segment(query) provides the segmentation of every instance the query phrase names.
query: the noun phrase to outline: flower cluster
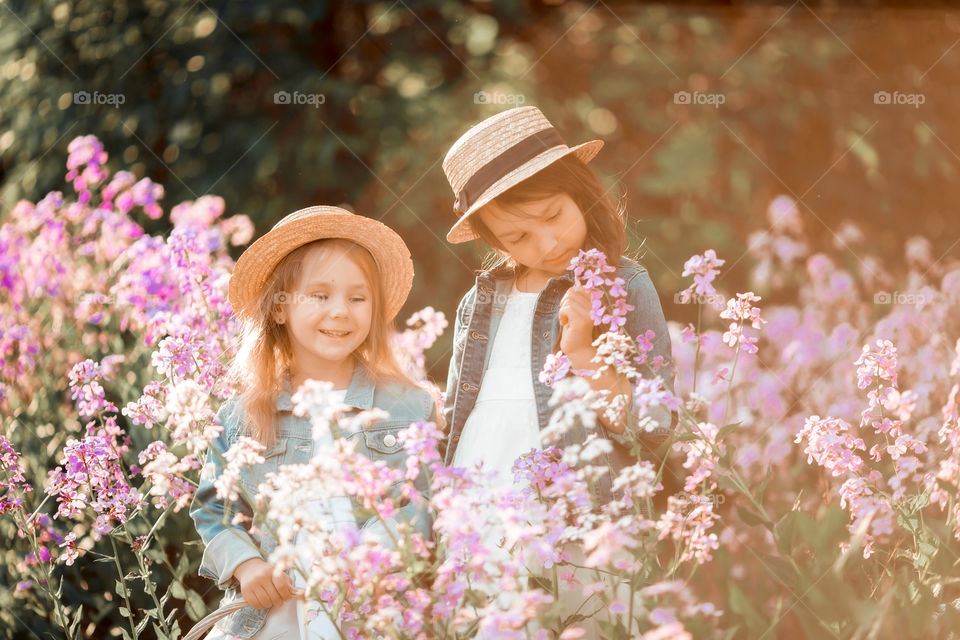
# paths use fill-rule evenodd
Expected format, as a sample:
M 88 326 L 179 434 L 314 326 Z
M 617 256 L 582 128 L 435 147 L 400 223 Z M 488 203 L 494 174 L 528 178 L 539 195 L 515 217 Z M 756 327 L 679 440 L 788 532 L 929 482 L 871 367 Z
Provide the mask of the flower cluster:
M 68 439 L 58 461 L 59 466 L 50 473 L 45 493 L 56 497 L 59 505 L 56 517 L 63 518 L 82 519 L 89 508 L 96 515 L 92 533 L 95 540 L 109 532 L 116 523 L 123 523 L 143 506 L 143 497 L 128 483 L 121 454 L 127 449 L 115 441 L 120 430 L 108 420 L 105 428 L 80 440 Z
M 233 502 L 239 500 L 239 494 L 237 486 L 242 470 L 247 467 L 264 462 L 264 458 L 261 454 L 265 449 L 264 445 L 249 437 L 241 436 L 224 455 L 226 464 L 218 476 L 214 484 L 216 491 L 217 498 Z
M 162 216 L 163 211 L 159 204 L 159 200 L 163 198 L 164 192 L 163 186 L 153 182 L 147 177 L 137 181 L 133 174 L 121 170 L 115 174 L 109 184 L 106 185 L 102 191 L 103 206 L 109 207 L 113 204 L 120 213 L 127 214 L 136 207 L 140 207 L 150 219 L 158 219 Z
M 425 365 L 424 353 L 435 344 L 438 338 L 448 326 L 445 314 L 428 306 L 414 313 L 406 322 L 407 329 L 396 335 L 395 342 L 396 351 L 400 358 L 403 366 L 408 375 L 415 379 L 420 380 L 424 377 Z
M 31 492 L 33 487 L 25 481 L 20 462 L 20 456 L 11 443 L 6 437 L 0 435 L 0 471 L 5 477 L 0 478 L 0 516 L 14 509 L 23 510 L 23 498 L 21 494 Z
M 900 392 L 897 387 L 897 349 L 889 340 L 877 340 L 874 346 L 865 345 L 856 363 L 858 387 L 867 390 L 868 407 L 861 412 L 861 434 L 871 427 L 877 440 L 868 450 L 874 467 L 870 468 L 857 451 L 867 451 L 867 443 L 842 419 L 810 416 L 796 438 L 796 442 L 806 442 L 804 452 L 808 454 L 808 463 L 815 461 L 834 475 L 846 478 L 839 490 L 841 506 L 848 509 L 851 515 L 850 531 L 864 536 L 863 557 L 868 558 L 874 552 L 876 542 L 890 536 L 894 532 L 895 512 L 911 486 L 919 488 L 924 481 L 931 488 L 932 474 L 923 474 L 920 456 L 928 451 L 924 441 L 903 430 L 904 421 L 910 418 L 915 408 L 915 393 Z M 887 477 L 877 466 L 886 460 L 892 463 L 892 473 Z
M 142 465 L 141 474 L 151 483 L 148 493 L 154 505 L 161 508 L 173 507 L 175 513 L 188 506 L 194 492 L 194 486 L 187 481 L 188 474 L 200 468 L 201 464 L 198 455 L 192 454 L 181 459 L 169 450 L 163 441 L 155 441 L 138 454 L 138 462 Z
M 607 264 L 605 255 L 596 248 L 585 251 L 581 250 L 572 260 L 568 270 L 573 271 L 574 285 L 582 287 L 590 294 L 591 304 L 591 318 L 596 326 L 607 325 L 612 332 L 621 331 L 626 323 L 626 314 L 634 308 L 626 302 L 625 281 L 619 277 L 610 278 L 603 274 L 616 273 L 616 267 Z
M 111 411 L 116 412 L 117 408 L 105 398 L 105 392 L 100 383 L 104 376 L 104 372 L 99 364 L 87 359 L 75 365 L 69 373 L 69 379 L 71 398 L 76 402 L 77 410 L 80 416 L 86 418 L 92 417 L 103 411 Z
M 766 321 L 760 318 L 760 309 L 752 305 L 762 298 L 750 292 L 737 293 L 735 298 L 728 299 L 726 307 L 720 314 L 721 318 L 732 320 L 723 336 L 723 341 L 732 348 L 739 343 L 742 349 L 751 354 L 756 354 L 758 350 L 756 344 L 759 338 L 743 334 L 744 324 L 748 323 L 755 329 L 759 330 Z
M 91 195 L 89 188 L 103 181 L 108 174 L 104 166 L 107 160 L 107 155 L 101 142 L 94 135 L 88 135 L 73 139 L 68 146 L 69 155 L 66 165 L 69 171 L 66 176 L 67 181 L 72 181 L 74 188 L 80 196 L 80 203 L 89 202 Z
M 719 268 L 726 262 L 722 259 L 718 259 L 714 249 L 708 249 L 704 254 L 692 256 L 685 262 L 682 277 L 693 276 L 694 280 L 693 284 L 679 293 L 679 301 L 685 305 L 695 301 L 699 304 L 706 302 L 712 302 L 717 309 L 723 308 L 722 297 L 718 295 L 716 290 L 712 284 L 719 272 Z

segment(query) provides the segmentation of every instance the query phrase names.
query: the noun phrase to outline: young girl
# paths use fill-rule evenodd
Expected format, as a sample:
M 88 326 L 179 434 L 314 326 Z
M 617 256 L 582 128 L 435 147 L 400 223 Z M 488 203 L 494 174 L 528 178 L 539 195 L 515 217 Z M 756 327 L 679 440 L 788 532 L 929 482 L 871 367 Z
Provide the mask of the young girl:
M 632 337 L 652 329 L 656 335 L 648 361 L 662 356 L 664 363 L 658 371 L 668 389 L 673 390 L 670 340 L 658 297 L 647 271 L 637 263 L 622 256 L 626 245 L 625 223 L 594 172 L 587 164 L 604 144 L 597 140 L 569 148 L 540 110 L 532 106 L 508 110 L 484 120 L 465 133 L 449 151 L 442 165 L 456 198 L 454 207 L 459 219 L 446 236 L 454 244 L 479 238 L 495 250 L 497 259 L 460 301 L 455 322 L 454 353 L 449 366 L 444 411 L 448 437 L 444 463 L 462 468 L 482 463 L 485 469 L 498 471 L 501 483 L 512 482 L 512 465 L 517 457 L 541 445 L 539 432 L 549 424 L 551 389 L 537 380 L 546 358 L 560 347 L 575 369 L 595 369 L 591 309 L 588 292 L 573 286 L 567 267 L 580 250 L 595 248 L 604 252 L 626 284 L 628 303 L 633 306 L 624 328 Z M 601 414 L 597 417 L 614 450 L 605 457 L 611 471 L 595 489 L 598 501 L 610 501 L 610 480 L 625 466 L 635 463 L 629 445 L 637 438 L 654 448 L 666 438 L 671 420 L 666 408 L 657 417 L 658 428 L 652 433 L 637 428 L 635 411 L 628 420 L 609 424 Z M 625 394 L 612 373 L 591 382 L 595 389 Z M 580 442 L 587 436 L 582 430 L 570 429 L 558 447 Z
M 297 587 L 304 586 L 300 574 L 279 572 L 266 559 L 278 543 L 269 531 L 233 524 L 233 513 L 253 514 L 252 506 L 242 498 L 233 504 L 217 498 L 214 482 L 223 469 L 224 453 L 242 436 L 251 437 L 266 446 L 263 463 L 244 468 L 237 482 L 248 496 L 254 496 L 265 475 L 283 465 L 309 462 L 316 447 L 309 418 L 292 415 L 291 395 L 306 379 L 330 381 L 343 403 L 357 410 L 379 408 L 390 414 L 361 433 L 344 436 L 358 439 L 357 451 L 403 469 L 405 454 L 396 434 L 412 422 L 437 419 L 433 398 L 404 375 L 392 351 L 392 321 L 405 301 L 412 284 L 413 268 L 407 247 L 398 235 L 379 222 L 333 207 L 318 205 L 288 215 L 248 248 L 238 260 L 229 287 L 230 302 L 243 323 L 243 339 L 233 369 L 238 378 L 239 394 L 223 404 L 215 420 L 225 428 L 211 444 L 190 512 L 205 547 L 200 572 L 227 590 L 222 605 L 244 598 L 249 605 L 219 622 L 210 637 L 271 638 L 300 638 L 305 613 Z M 337 527 L 374 525 L 355 521 L 349 498 L 333 498 L 319 510 Z M 340 638 L 331 621 L 322 614 L 309 623 L 309 638 Z M 431 530 L 427 515 L 410 504 L 400 513 L 426 535 Z M 425 476 L 416 482 L 421 491 L 428 489 Z

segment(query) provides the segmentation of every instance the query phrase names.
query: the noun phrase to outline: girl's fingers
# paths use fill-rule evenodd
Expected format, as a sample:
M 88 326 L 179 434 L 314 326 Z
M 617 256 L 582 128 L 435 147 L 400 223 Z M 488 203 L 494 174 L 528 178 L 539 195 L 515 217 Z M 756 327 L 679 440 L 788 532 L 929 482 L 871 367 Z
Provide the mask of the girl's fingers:
M 266 587 L 270 599 L 270 603 L 272 607 L 277 607 L 283 604 L 283 599 L 278 589 L 271 583 Z
M 273 583 L 281 599 L 285 601 L 293 596 L 293 584 L 289 577 L 285 573 L 275 570 L 273 574 Z
M 251 606 L 256 609 L 261 609 L 266 608 L 266 604 L 262 595 L 263 591 L 261 587 L 251 587 L 249 597 L 245 596 Z

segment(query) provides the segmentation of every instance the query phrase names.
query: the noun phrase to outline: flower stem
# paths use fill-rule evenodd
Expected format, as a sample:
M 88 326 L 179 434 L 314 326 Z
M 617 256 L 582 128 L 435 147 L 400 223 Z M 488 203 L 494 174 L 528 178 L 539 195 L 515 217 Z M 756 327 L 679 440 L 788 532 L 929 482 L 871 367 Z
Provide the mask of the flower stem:
M 129 598 L 125 582 L 125 576 L 119 562 L 117 545 L 114 536 L 109 536 L 114 553 L 113 555 L 114 563 L 118 573 L 119 583 L 123 590 L 122 596 L 126 606 L 127 616 L 130 626 L 131 633 L 134 640 L 138 640 L 138 634 L 135 623 L 132 616 L 132 607 Z

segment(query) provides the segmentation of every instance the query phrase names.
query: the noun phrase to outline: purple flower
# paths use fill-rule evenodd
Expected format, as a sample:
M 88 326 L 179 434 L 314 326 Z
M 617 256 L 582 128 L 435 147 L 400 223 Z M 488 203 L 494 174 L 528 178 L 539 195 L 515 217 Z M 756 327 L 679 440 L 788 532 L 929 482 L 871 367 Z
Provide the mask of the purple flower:
M 103 371 L 99 364 L 87 359 L 75 365 L 69 374 L 71 397 L 75 401 L 79 415 L 83 418 L 90 418 L 101 412 L 108 411 L 116 412 L 117 408 L 113 403 L 105 399 L 105 392 L 99 381 L 103 378 Z
M 50 473 L 45 493 L 57 497 L 58 507 L 57 518 L 82 519 L 85 513 L 96 514 L 93 531 L 95 540 L 110 530 L 114 523 L 126 522 L 130 515 L 142 507 L 143 500 L 136 490 L 127 483 L 121 459 L 122 451 L 116 442 L 116 434 L 111 434 L 109 429 L 105 428 L 81 440 L 69 439 L 58 461 L 60 465 Z
M 20 456 L 11 443 L 6 437 L 0 435 L 0 479 L 0 515 L 12 510 L 23 508 L 23 497 L 15 494 L 31 492 L 33 488 L 26 481 L 20 465 Z
M 581 250 L 567 269 L 573 271 L 575 286 L 583 287 L 591 296 L 591 317 L 595 325 L 609 325 L 612 331 L 620 331 L 624 325 L 627 313 L 634 308 L 625 301 L 626 292 L 623 279 L 618 277 L 608 278 L 604 274 L 616 272 L 616 268 L 607 264 L 605 255 L 597 249 L 586 251 Z
M 564 378 L 570 373 L 572 365 L 566 355 L 561 352 L 554 354 L 548 354 L 543 367 L 537 378 L 541 383 L 549 386 L 553 386 L 560 380 Z

